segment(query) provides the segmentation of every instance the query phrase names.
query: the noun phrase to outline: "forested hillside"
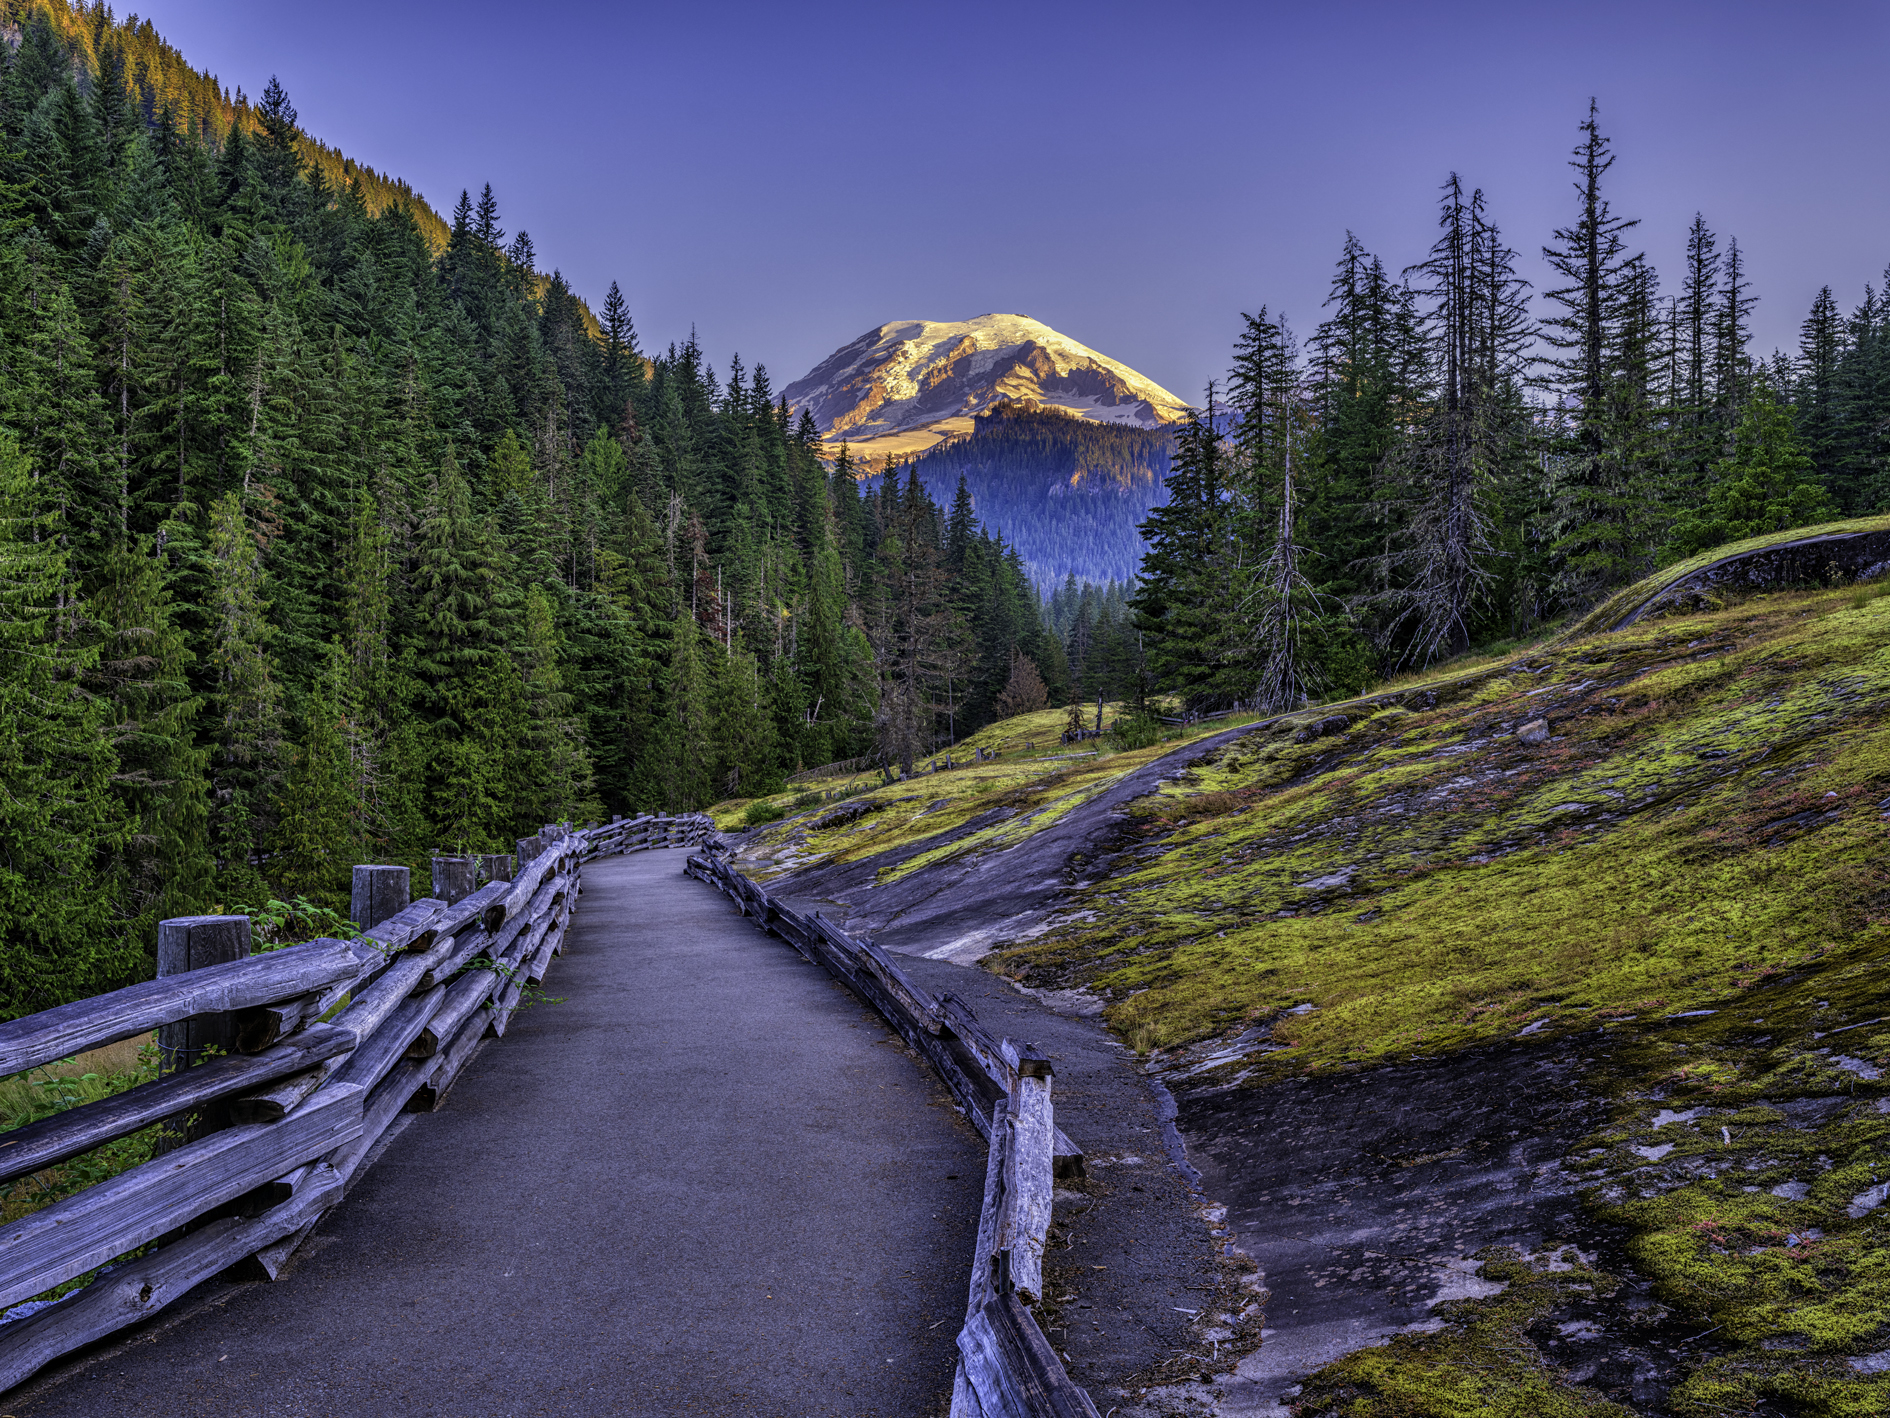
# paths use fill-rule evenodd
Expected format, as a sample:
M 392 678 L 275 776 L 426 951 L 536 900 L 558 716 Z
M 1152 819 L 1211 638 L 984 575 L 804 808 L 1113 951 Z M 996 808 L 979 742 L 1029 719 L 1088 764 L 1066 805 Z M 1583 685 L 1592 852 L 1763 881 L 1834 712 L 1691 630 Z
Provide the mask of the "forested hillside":
M 973 434 L 925 452 L 910 464 L 929 490 L 943 501 L 963 476 L 980 518 L 1003 534 L 1018 549 L 1038 584 L 1049 588 L 1069 577 L 1100 583 L 1133 578 L 1144 549 L 1138 524 L 1163 500 L 1174 438 L 1169 430 L 1087 420 L 1050 408 L 1005 403 L 977 417 Z
M 1537 631 L 1656 568 L 1717 543 L 1883 507 L 1890 498 L 1890 307 L 1873 288 L 1847 318 L 1826 286 L 1805 317 L 1798 351 L 1757 358 L 1748 347 L 1754 295 L 1738 243 L 1693 220 L 1684 270 L 1666 287 L 1635 243 L 1635 220 L 1613 212 L 1607 193 L 1614 153 L 1591 107 L 1569 165 L 1575 182 L 1567 220 L 1542 249 L 1557 282 L 1533 299 L 1488 200 L 1452 173 L 1441 194 L 1435 245 L 1401 279 L 1349 237 L 1332 279 L 1325 317 L 1302 352 L 1284 321 L 1263 309 L 1247 318 L 1224 390 L 1207 390 L 1204 412 L 1179 431 L 1169 499 L 1150 518 L 1136 611 L 1154 682 L 1204 707 L 1241 701 L 1288 709 L 1318 695 L 1357 692 L 1380 674 Z
M 162 120 L 212 146 L 221 146 L 233 126 L 253 134 L 264 131 L 261 116 L 239 87 L 233 95 L 210 74 L 193 68 L 182 55 L 159 35 L 150 20 L 131 15 L 119 22 L 103 1 L 91 7 L 62 0 L 0 0 L 0 35 L 17 50 L 28 27 L 44 23 L 58 39 L 83 93 L 90 93 L 94 75 L 123 85 L 140 119 L 150 125 Z M 333 191 L 355 185 L 368 212 L 377 214 L 393 204 L 405 207 L 434 251 L 445 247 L 448 225 L 407 183 L 354 161 L 316 138 L 298 131 L 293 142 L 301 159 Z M 28 75 L 23 92 L 45 87 L 46 75 Z
M 829 478 L 808 420 L 794 428 L 761 367 L 716 376 L 693 341 L 645 356 L 614 284 L 596 332 L 558 272 L 542 273 L 528 235 L 507 237 L 493 193 L 461 198 L 437 251 L 416 202 L 392 201 L 361 172 L 336 182 L 276 83 L 236 122 L 147 27 L 39 7 L 0 51 L 0 634 L 0 1016 L 96 992 L 145 972 L 156 920 L 280 896 L 339 906 L 355 861 L 421 861 L 434 849 L 497 849 L 546 820 L 696 804 L 778 783 L 792 769 L 872 751 L 900 763 L 1006 705 L 1066 692 L 1060 650 L 1042 629 L 1020 559 L 959 505 L 947 516 L 913 480 L 863 499 L 849 468 Z

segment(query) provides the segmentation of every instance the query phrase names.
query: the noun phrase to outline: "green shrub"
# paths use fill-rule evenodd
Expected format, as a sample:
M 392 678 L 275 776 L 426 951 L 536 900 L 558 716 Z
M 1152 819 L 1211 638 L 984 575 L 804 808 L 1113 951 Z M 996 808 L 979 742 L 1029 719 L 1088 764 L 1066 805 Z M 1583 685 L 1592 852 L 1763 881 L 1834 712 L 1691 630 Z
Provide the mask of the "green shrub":
M 755 826 L 777 820 L 784 815 L 784 811 L 767 799 L 759 799 L 749 804 L 744 813 L 744 821 L 749 826 Z
M 1139 749 L 1153 746 L 1161 736 L 1162 726 L 1158 720 L 1151 716 L 1137 715 L 1124 715 L 1113 722 L 1108 733 L 1108 739 L 1115 748 L 1126 750 Z

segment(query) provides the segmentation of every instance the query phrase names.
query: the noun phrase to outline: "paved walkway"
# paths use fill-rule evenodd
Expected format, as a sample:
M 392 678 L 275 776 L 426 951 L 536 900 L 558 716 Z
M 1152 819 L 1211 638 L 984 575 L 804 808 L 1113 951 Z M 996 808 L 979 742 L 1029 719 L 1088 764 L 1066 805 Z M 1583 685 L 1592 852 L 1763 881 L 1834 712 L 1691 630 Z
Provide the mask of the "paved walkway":
M 439 1114 L 414 1118 L 276 1284 L 210 1285 L 131 1340 L 75 1362 L 0 1404 L 17 1418 L 147 1412 L 171 1418 L 335 1418 L 339 1415 L 845 1415 L 932 1415 L 949 1389 L 982 1189 L 984 1147 L 878 1019 L 785 944 L 756 930 L 717 892 L 680 874 L 686 851 L 670 849 L 590 863 L 566 954 L 546 980 L 561 1001 L 531 1008 L 470 1064 Z

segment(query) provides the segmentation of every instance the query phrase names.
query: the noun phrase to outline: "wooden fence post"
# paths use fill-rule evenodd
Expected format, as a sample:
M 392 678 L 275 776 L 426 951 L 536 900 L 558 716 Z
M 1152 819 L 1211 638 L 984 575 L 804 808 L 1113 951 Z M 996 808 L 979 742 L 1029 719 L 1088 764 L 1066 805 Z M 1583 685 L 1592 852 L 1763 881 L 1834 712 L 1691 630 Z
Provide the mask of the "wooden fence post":
M 472 894 L 475 888 L 476 859 L 469 857 L 450 857 L 436 856 L 431 860 L 432 880 L 432 896 L 452 905 Z
M 407 867 L 388 865 L 358 865 L 353 868 L 350 916 L 358 928 L 367 930 L 403 910 L 410 904 L 410 873 Z
M 509 854 L 483 854 L 478 857 L 480 874 L 486 882 L 509 881 L 514 879 L 513 857 Z
M 246 915 L 173 918 L 159 922 L 157 945 L 157 975 L 162 977 L 247 959 L 251 952 L 251 920 Z M 202 1061 L 208 1048 L 233 1053 L 235 1038 L 235 1015 L 226 1012 L 199 1014 L 158 1029 L 161 1073 L 172 1074 Z M 196 1110 L 196 1122 L 185 1129 L 185 1114 L 174 1119 L 159 1140 L 158 1151 L 166 1152 L 228 1125 L 228 1103 L 211 1103 Z
M 522 872 L 525 867 L 545 850 L 546 844 L 540 835 L 536 834 L 530 837 L 517 839 L 517 869 Z

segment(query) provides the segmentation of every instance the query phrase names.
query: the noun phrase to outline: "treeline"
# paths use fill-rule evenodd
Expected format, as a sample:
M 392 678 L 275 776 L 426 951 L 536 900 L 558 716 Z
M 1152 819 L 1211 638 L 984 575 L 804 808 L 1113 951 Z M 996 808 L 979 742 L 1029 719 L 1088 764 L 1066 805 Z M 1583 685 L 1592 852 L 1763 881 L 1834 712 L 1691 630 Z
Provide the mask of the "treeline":
M 1134 622 L 1132 581 L 1113 579 L 1103 583 L 1080 582 L 1072 572 L 1044 602 L 1044 616 L 1050 628 L 1063 645 L 1074 699 L 1086 705 L 1100 697 L 1107 701 L 1144 700 L 1150 687 L 1139 633 Z
M 493 194 L 462 195 L 437 255 L 407 204 L 372 207 L 359 181 L 331 184 L 278 84 L 220 138 L 111 82 L 112 51 L 71 44 L 40 12 L 0 59 L 0 815 L 0 1015 L 106 989 L 145 972 L 156 920 L 279 897 L 342 907 L 353 862 L 422 861 L 434 850 L 497 850 L 545 821 L 698 805 L 777 786 L 790 770 L 869 752 L 906 761 L 994 713 L 1008 686 L 1063 675 L 1017 554 L 978 525 L 967 497 L 946 514 L 914 480 L 863 498 L 849 468 L 826 469 L 809 419 L 793 424 L 761 368 L 715 376 L 693 340 L 646 357 L 614 284 L 597 324 L 522 231 L 507 239 Z
M 131 15 L 119 22 L 103 0 L 91 6 L 59 0 L 0 0 L 0 36 L 12 48 L 20 49 L 30 28 L 43 27 L 57 45 L 36 42 L 30 52 L 43 56 L 62 50 L 83 95 L 95 81 L 123 86 L 143 121 L 190 130 L 201 143 L 220 147 L 233 126 L 254 134 L 262 132 L 261 118 L 240 87 L 232 94 L 209 73 L 195 69 L 159 34 L 150 20 Z M 372 214 L 396 204 L 405 207 L 435 252 L 445 246 L 448 225 L 407 183 L 359 163 L 308 134 L 296 134 L 297 153 L 334 190 L 356 185 L 362 202 Z M 21 87 L 28 99 L 39 90 L 42 76 L 29 75 Z M 10 92 L 0 102 L 14 102 Z
M 1684 269 L 1668 291 L 1632 239 L 1636 221 L 1611 209 L 1606 182 L 1615 157 L 1591 104 L 1571 162 L 1576 198 L 1568 221 L 1542 250 L 1558 281 L 1534 300 L 1483 195 L 1452 175 L 1443 187 L 1436 244 L 1399 278 L 1348 236 L 1320 323 L 1302 352 L 1283 317 L 1247 315 L 1227 381 L 1179 432 L 1167 504 L 1151 513 L 1135 611 L 1155 683 L 1204 709 L 1242 701 L 1283 710 L 1320 695 L 1358 692 L 1380 675 L 1537 630 L 1662 565 L 1722 542 L 1885 506 L 1890 496 L 1890 309 L 1876 291 L 1845 319 L 1826 287 L 1805 320 L 1799 351 L 1758 361 L 1748 352 L 1753 295 L 1740 246 L 1694 219 Z
M 1060 410 L 1006 402 L 977 417 L 972 434 L 926 451 L 910 464 L 941 501 L 964 479 L 981 519 L 1002 532 L 1019 551 L 1038 585 L 1048 593 L 1073 574 L 1080 581 L 1126 580 L 1134 576 L 1143 550 L 1139 524 L 1165 497 L 1164 483 L 1173 447 L 1172 431 L 1086 420 Z

